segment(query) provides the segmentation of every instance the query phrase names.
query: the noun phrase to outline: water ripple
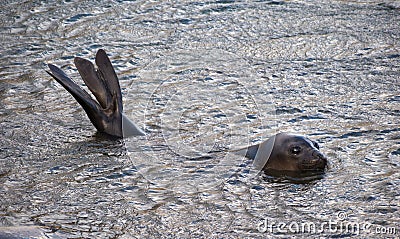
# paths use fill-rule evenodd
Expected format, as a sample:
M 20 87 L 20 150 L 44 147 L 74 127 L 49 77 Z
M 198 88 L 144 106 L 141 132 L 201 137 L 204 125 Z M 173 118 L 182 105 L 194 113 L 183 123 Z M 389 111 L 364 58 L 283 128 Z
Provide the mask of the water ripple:
M 0 19 L 1 62 L 0 67 L 0 232 L 3 226 L 44 234 L 51 238 L 135 238 L 216 237 L 220 238 L 309 237 L 307 233 L 260 232 L 258 225 L 263 222 L 286 223 L 305 221 L 319 225 L 346 215 L 345 222 L 371 223 L 373 229 L 398 226 L 399 172 L 399 78 L 399 4 L 394 1 L 225 1 L 203 2 L 104 1 L 100 3 L 76 1 L 7 1 L 2 4 Z M 99 136 L 80 107 L 67 92 L 46 74 L 46 62 L 61 66 L 76 82 L 83 84 L 73 64 L 73 57 L 78 56 L 92 59 L 99 48 L 106 49 L 119 75 L 123 93 L 125 112 L 148 131 L 147 136 L 113 142 Z M 322 150 L 329 158 L 329 169 L 321 179 L 301 182 L 264 175 L 252 176 L 249 162 L 236 159 L 225 152 L 229 149 L 259 142 L 277 131 L 285 131 L 308 135 L 319 142 Z M 323 231 L 319 237 L 342 237 L 354 234 Z M 370 237 L 369 232 L 359 231 L 360 237 Z M 392 236 L 373 234 L 374 237 Z

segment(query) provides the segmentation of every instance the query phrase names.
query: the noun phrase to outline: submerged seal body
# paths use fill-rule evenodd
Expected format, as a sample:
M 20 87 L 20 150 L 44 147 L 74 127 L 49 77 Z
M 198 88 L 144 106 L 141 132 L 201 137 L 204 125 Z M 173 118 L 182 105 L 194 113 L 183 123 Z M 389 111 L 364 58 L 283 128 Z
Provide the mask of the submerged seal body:
M 295 135 L 284 133 L 280 133 L 259 144 L 251 146 L 241 150 L 237 151 L 240 154 L 244 155 L 248 158 L 253 159 L 253 164 L 256 169 L 267 171 L 294 172 L 324 171 L 327 165 L 327 159 L 319 150 L 319 145 L 315 142 L 304 136 Z
M 110 61 L 104 50 L 101 49 L 97 51 L 95 62 L 98 67 L 97 71 L 90 61 L 76 56 L 74 62 L 83 80 L 96 99 L 95 100 L 84 90 L 67 76 L 61 69 L 54 65 L 48 64 L 50 71 L 46 71 L 69 92 L 83 108 L 94 126 L 100 132 L 113 136 L 120 137 L 124 137 L 136 135 L 144 135 L 144 132 L 125 116 L 122 112 L 123 110 L 121 89 L 119 83 L 118 78 Z

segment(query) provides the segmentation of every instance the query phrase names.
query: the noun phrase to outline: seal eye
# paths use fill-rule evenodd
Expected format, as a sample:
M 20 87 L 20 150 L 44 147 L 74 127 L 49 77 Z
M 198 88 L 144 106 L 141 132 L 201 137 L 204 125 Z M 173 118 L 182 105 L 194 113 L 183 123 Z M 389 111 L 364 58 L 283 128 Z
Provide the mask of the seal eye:
M 291 149 L 291 153 L 295 155 L 298 155 L 301 151 L 301 147 L 299 146 L 295 146 Z

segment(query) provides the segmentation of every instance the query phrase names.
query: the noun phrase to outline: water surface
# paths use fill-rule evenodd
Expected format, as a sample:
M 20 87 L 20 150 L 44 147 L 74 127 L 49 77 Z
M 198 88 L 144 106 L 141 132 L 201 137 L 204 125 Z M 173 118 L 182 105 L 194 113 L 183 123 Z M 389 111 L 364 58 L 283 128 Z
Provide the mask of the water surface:
M 49 238 L 248 238 L 370 237 L 383 238 L 399 236 L 400 98 L 400 5 L 394 1 L 245 1 L 178 2 L 124 1 L 83 2 L 79 1 L 9 1 L 1 7 L 0 122 L 1 126 L 0 171 L 0 227 L 37 226 Z M 68 93 L 45 73 L 47 63 L 53 63 L 63 68 L 73 79 L 83 84 L 73 64 L 74 55 L 92 59 L 99 48 L 106 49 L 121 81 L 125 113 L 145 129 L 148 136 L 111 141 L 97 134 L 81 108 Z M 301 183 L 254 174 L 248 161 L 230 155 L 228 150 L 260 142 L 276 132 L 290 132 L 307 135 L 318 142 L 330 161 L 330 167 L 322 179 Z M 301 231 L 301 223 L 314 224 L 318 229 Z M 360 226 L 359 230 L 340 227 L 351 224 Z M 277 223 L 292 225 L 279 230 Z M 325 227 L 331 220 L 332 228 Z

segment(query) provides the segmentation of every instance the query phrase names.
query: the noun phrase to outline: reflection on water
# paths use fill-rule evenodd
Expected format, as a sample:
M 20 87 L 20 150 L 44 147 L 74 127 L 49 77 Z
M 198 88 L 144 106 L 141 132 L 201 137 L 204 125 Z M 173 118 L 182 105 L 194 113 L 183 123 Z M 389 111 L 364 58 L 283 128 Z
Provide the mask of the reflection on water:
M 75 1 L 38 2 L 6 1 L 1 10 L 0 120 L 1 128 L 0 171 L 0 227 L 43 232 L 51 238 L 104 238 L 183 237 L 256 238 L 297 236 L 347 237 L 358 234 L 362 237 L 394 237 L 392 228 L 399 230 L 399 138 L 400 68 L 399 37 L 400 5 L 394 1 L 332 1 L 323 3 L 314 1 L 233 1 L 193 2 L 105 1 L 101 3 L 87 3 Z M 145 128 L 148 136 L 112 141 L 99 136 L 80 107 L 67 92 L 45 73 L 47 61 L 60 66 L 75 80 L 81 82 L 73 63 L 74 55 L 92 59 L 98 48 L 106 49 L 120 77 L 126 114 Z M 226 150 L 260 142 L 279 130 L 304 134 L 318 141 L 330 161 L 330 168 L 322 178 L 301 183 L 253 174 L 249 162 L 231 155 Z M 309 222 L 319 226 L 329 220 L 370 225 L 369 230 L 349 231 L 326 229 L 317 233 L 292 231 L 260 230 L 266 221 L 276 223 Z

